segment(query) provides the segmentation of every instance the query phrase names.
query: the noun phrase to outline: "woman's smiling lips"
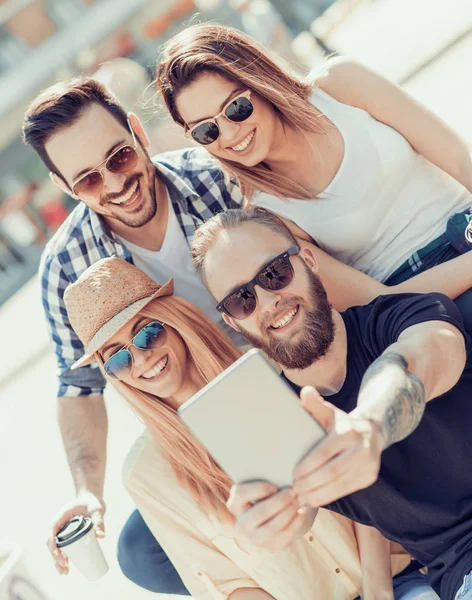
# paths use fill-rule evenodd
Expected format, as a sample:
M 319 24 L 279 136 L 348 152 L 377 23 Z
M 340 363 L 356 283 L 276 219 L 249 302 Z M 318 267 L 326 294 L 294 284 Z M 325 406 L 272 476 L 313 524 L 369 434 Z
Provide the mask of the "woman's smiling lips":
M 140 377 L 148 381 L 156 378 L 162 375 L 168 365 L 169 360 L 169 356 L 170 355 L 166 354 L 150 369 L 144 372 Z
M 249 152 L 253 145 L 253 142 L 256 135 L 256 131 L 254 128 L 246 137 L 236 144 L 227 147 L 227 149 L 240 155 L 243 155 Z

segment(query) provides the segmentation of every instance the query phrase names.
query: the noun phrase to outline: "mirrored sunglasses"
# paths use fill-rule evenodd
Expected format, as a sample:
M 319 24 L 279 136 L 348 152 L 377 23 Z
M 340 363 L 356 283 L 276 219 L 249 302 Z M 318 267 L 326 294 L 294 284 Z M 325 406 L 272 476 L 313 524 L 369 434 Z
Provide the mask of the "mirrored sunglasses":
M 254 288 L 256 284 L 268 291 L 278 291 L 287 287 L 292 281 L 294 276 L 294 272 L 290 257 L 299 253 L 299 248 L 294 246 L 276 257 L 260 269 L 256 275 L 252 280 L 229 293 L 216 307 L 218 311 L 223 312 L 232 317 L 239 320 L 247 318 L 254 313 L 257 305 L 257 296 Z
M 133 366 L 133 356 L 131 352 L 128 348 L 132 345 L 138 349 L 145 350 L 162 347 L 165 343 L 167 339 L 167 331 L 164 325 L 158 321 L 153 321 L 144 326 L 133 338 L 128 344 L 112 355 L 104 362 L 104 369 L 107 375 L 117 379 L 124 380 L 130 376 Z

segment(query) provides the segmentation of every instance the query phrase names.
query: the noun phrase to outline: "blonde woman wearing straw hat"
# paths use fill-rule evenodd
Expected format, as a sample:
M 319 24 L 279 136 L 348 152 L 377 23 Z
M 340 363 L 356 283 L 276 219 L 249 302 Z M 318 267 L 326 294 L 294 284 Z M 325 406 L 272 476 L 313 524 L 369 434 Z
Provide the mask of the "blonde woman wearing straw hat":
M 290 526 L 299 531 L 299 537 L 289 549 L 269 553 L 235 537 L 232 518 L 226 505 L 232 483 L 178 419 L 176 409 L 235 360 L 240 354 L 219 330 L 202 312 L 186 301 L 174 296 L 172 279 L 161 287 L 131 264 L 117 257 L 101 259 L 87 269 L 79 279 L 66 290 L 65 300 L 71 324 L 86 348 L 85 355 L 74 364 L 75 368 L 96 360 L 106 376 L 128 401 L 147 427 L 147 433 L 136 442 L 126 461 L 124 471 L 125 484 L 149 527 L 165 550 L 191 593 L 201 599 L 261 600 L 293 598 L 311 600 L 315 589 L 319 598 L 354 599 L 361 591 L 361 562 L 353 523 L 339 516 L 323 510 L 312 530 L 306 516 L 297 514 L 297 506 L 293 506 L 294 517 Z M 398 573 L 408 565 L 410 559 L 400 548 L 391 545 L 392 572 Z M 362 558 L 376 560 L 372 555 Z

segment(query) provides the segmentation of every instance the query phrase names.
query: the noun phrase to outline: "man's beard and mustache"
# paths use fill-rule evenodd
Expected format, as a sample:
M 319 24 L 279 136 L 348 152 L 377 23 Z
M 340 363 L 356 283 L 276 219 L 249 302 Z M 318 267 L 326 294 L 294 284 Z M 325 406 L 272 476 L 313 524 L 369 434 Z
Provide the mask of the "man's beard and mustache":
M 112 207 L 113 214 L 107 216 L 117 220 L 129 227 L 134 228 L 138 228 L 143 226 L 153 219 L 157 212 L 156 183 L 156 176 L 155 169 L 147 153 L 145 154 L 149 159 L 147 162 L 146 170 L 148 177 L 149 184 L 147 192 L 150 200 L 144 202 L 144 206 L 139 208 L 137 214 L 130 213 L 128 214 L 122 212 L 119 205 L 113 205 L 110 200 L 123 196 L 139 181 L 140 191 L 144 198 L 146 191 L 141 188 L 144 180 L 143 173 L 133 173 L 130 177 L 126 179 L 123 190 L 118 193 L 109 194 L 104 198 L 102 198 L 100 204 L 103 206 Z
M 292 341 L 292 334 L 288 335 L 286 339 L 280 339 L 271 334 L 269 327 L 269 321 L 262 324 L 262 330 L 266 333 L 261 336 L 256 336 L 245 331 L 243 327 L 240 327 L 241 332 L 253 346 L 260 349 L 266 353 L 268 357 L 276 362 L 286 369 L 305 369 L 321 358 L 326 355 L 334 339 L 335 327 L 330 306 L 326 292 L 318 276 L 312 273 L 305 264 L 306 271 L 309 279 L 309 304 L 306 308 L 306 317 L 299 330 L 296 338 L 302 337 L 297 341 Z M 298 305 L 301 309 L 301 302 L 295 298 L 283 306 L 283 312 Z

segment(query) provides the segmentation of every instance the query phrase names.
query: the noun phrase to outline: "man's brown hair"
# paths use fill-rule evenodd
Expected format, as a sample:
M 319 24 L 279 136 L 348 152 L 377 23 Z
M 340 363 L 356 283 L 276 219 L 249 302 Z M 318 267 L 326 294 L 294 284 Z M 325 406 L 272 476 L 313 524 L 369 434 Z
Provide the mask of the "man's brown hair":
M 35 150 L 49 170 L 64 179 L 62 175 L 51 160 L 45 149 L 46 144 L 52 136 L 74 123 L 82 115 L 84 111 L 94 103 L 102 106 L 112 114 L 123 126 L 127 129 L 127 113 L 114 96 L 98 81 L 89 77 L 80 77 L 61 82 L 46 89 L 35 98 L 25 114 L 23 125 L 23 141 Z

